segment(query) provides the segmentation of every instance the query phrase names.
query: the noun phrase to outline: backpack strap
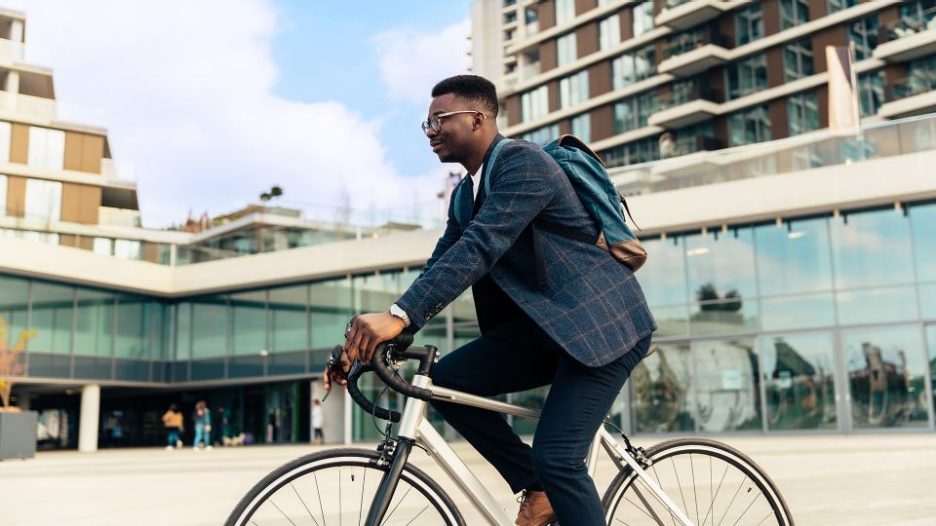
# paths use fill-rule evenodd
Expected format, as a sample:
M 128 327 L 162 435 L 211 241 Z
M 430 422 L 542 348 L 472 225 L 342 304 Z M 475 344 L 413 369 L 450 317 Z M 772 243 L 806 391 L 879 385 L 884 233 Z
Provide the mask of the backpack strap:
M 503 146 L 512 141 L 512 139 L 504 138 L 495 144 L 484 166 L 482 177 L 482 183 L 484 187 L 485 197 L 490 194 L 490 179 L 489 175 L 494 165 Z

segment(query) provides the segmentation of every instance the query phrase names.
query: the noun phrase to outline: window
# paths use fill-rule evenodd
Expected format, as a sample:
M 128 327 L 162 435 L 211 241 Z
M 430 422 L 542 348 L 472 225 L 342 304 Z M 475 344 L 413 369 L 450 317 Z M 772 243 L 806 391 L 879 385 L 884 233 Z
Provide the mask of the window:
M 612 86 L 614 90 L 620 89 L 641 80 L 648 78 L 654 74 L 656 66 L 655 59 L 655 48 L 652 46 L 646 46 L 631 53 L 620 56 L 612 61 Z
M 659 159 L 658 139 L 654 137 L 636 141 L 600 152 L 600 156 L 604 159 L 606 167 L 610 168 L 653 161 Z
M 736 45 L 741 45 L 758 39 L 763 37 L 764 31 L 762 9 L 760 2 L 756 2 L 738 11 L 735 16 Z
M 11 144 L 11 124 L 8 122 L 0 121 L 0 163 L 9 163 Z M 1 202 L 5 205 L 5 201 Z
M 758 54 L 728 65 L 725 70 L 727 79 L 728 91 L 728 99 L 735 99 L 767 88 L 767 64 L 766 55 Z
M 64 155 L 65 135 L 64 131 L 37 127 L 30 127 L 29 132 L 28 165 L 32 167 L 57 170 L 63 169 L 64 159 Z
M 574 117 L 571 121 L 571 133 L 587 143 L 591 141 L 590 133 L 591 129 L 590 116 L 588 112 Z
M 599 49 L 602 51 L 612 48 L 621 42 L 620 29 L 620 22 L 619 15 L 616 14 L 599 21 Z
M 570 21 L 575 18 L 575 0 L 556 0 L 556 24 L 559 25 Z
M 827 7 L 830 14 L 835 12 L 849 8 L 855 6 L 859 4 L 860 0 L 827 0 Z
M 577 58 L 576 41 L 576 36 L 574 32 L 561 37 L 557 41 L 558 53 L 557 62 L 557 66 L 560 67 L 574 62 Z
M 788 29 L 809 21 L 808 0 L 780 0 L 780 18 L 781 30 Z
M 109 256 L 113 254 L 113 241 L 109 238 L 103 238 L 97 237 L 93 239 L 93 252 L 97 254 L 105 255 Z
M 861 117 L 865 117 L 875 115 L 884 101 L 884 73 L 882 69 L 874 72 L 863 74 L 858 76 L 857 81 L 859 93 L 860 111 Z
M 61 210 L 62 183 L 58 182 L 32 179 L 27 179 L 26 184 L 25 207 L 25 217 L 50 221 L 59 221 Z
M 560 80 L 560 107 L 564 109 L 586 101 L 588 99 L 589 85 L 588 71 L 586 70 Z
M 851 23 L 848 27 L 848 31 L 849 41 L 855 43 L 855 60 L 858 61 L 871 58 L 873 51 L 878 43 L 878 22 L 877 15 L 875 14 Z
M 548 90 L 547 86 L 542 86 L 527 93 L 521 95 L 521 121 L 526 122 L 546 116 L 549 112 L 548 103 Z
M 730 146 L 735 146 L 760 142 L 772 139 L 770 120 L 767 105 L 762 105 L 735 113 L 729 116 L 729 126 Z
M 810 39 L 806 38 L 791 43 L 784 46 L 784 63 L 785 81 L 788 82 L 813 75 L 814 73 L 813 53 Z
M 659 105 L 658 100 L 658 95 L 656 90 L 652 90 L 619 102 L 614 105 L 614 132 L 618 134 L 637 129 L 647 126 L 647 120 L 649 115 L 657 111 Z
M 819 123 L 818 100 L 815 91 L 793 95 L 786 100 L 789 131 L 790 136 L 796 135 L 819 129 Z
M 706 151 L 714 149 L 715 135 L 712 119 L 676 130 L 676 155 L 682 155 L 700 151 Z
M 114 256 L 121 259 L 134 260 L 138 260 L 142 259 L 142 242 L 133 240 L 116 239 L 114 242 Z
M 637 37 L 653 29 L 654 28 L 653 7 L 653 1 L 645 1 L 640 3 L 632 9 L 633 25 L 633 36 Z
M 545 144 L 559 137 L 559 127 L 557 123 L 553 125 L 539 128 L 524 134 L 522 138 L 527 141 L 539 144 Z
M 0 175 L 0 217 L 7 216 L 7 176 L 3 175 Z

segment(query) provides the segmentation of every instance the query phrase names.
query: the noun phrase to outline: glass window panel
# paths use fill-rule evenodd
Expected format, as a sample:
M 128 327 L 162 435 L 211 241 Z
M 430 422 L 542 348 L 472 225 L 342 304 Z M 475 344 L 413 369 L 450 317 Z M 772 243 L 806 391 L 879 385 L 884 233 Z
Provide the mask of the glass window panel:
M 927 366 L 921 342 L 919 326 L 888 327 L 843 331 L 842 335 L 851 399 L 852 425 L 857 428 L 922 427 L 928 425 L 928 402 L 925 391 L 925 371 Z
M 29 295 L 29 284 L 28 280 L 10 276 L 0 276 L 0 315 L 6 327 L 6 343 L 11 347 L 15 345 L 20 334 L 27 326 Z
M 758 281 L 760 294 L 766 296 L 828 290 L 832 290 L 832 269 L 827 218 L 786 221 L 781 225 L 770 224 L 754 227 L 754 233 L 756 248 Z
M 192 346 L 192 358 L 195 359 L 224 357 L 227 349 L 228 315 L 227 298 L 223 295 L 198 297 L 193 302 L 193 321 L 191 329 L 193 333 Z
M 334 345 L 342 343 L 345 327 L 352 315 L 351 303 L 352 299 L 351 284 L 347 278 L 310 284 L 310 323 L 312 334 L 312 349 L 328 352 Z M 388 304 L 385 308 L 389 308 Z
M 754 298 L 756 294 L 753 229 L 749 227 L 720 231 L 685 236 L 685 250 L 688 269 L 690 293 L 696 301 L 707 301 L 732 298 Z
M 620 29 L 620 16 L 616 14 L 599 21 L 599 49 L 603 51 L 612 48 L 621 42 Z
M 855 6 L 859 4 L 860 0 L 827 0 L 827 4 L 828 12 L 832 13 L 851 7 Z
M 176 320 L 177 328 L 175 348 L 173 359 L 179 361 L 189 360 L 191 357 L 191 342 L 192 344 L 191 324 L 193 308 L 192 304 L 188 302 L 178 303 L 176 310 Z
M 936 320 L 936 284 L 932 283 L 919 286 L 919 296 L 921 315 L 922 318 L 930 320 Z
M 120 239 L 116 239 L 114 242 L 114 256 L 121 259 L 132 260 L 138 260 L 142 259 L 142 244 L 140 241 Z
M 29 352 L 40 352 L 56 354 L 71 354 L 73 313 L 74 287 L 34 281 L 32 287 L 32 310 L 30 318 L 31 329 L 37 332 L 29 342 Z
M 835 429 L 837 425 L 834 375 L 835 377 L 834 344 L 831 333 L 773 336 L 759 340 L 759 350 L 762 361 L 766 397 L 767 423 L 770 430 L 801 429 Z
M 555 8 L 556 10 L 556 24 L 559 25 L 571 21 L 575 16 L 575 0 L 556 0 Z
M 735 15 L 736 44 L 741 45 L 761 38 L 764 34 L 762 7 L 760 2 L 756 2 L 742 9 L 738 10 Z
M 591 141 L 590 133 L 591 131 L 591 127 L 590 114 L 586 113 L 574 117 L 571 121 L 571 128 L 572 134 L 583 140 L 582 141 L 587 143 Z
M 854 42 L 855 46 L 855 60 L 860 61 L 872 57 L 872 53 L 878 43 L 878 18 L 876 13 L 859 20 L 855 21 L 848 25 L 848 35 L 850 42 Z
M 108 357 L 112 356 L 112 351 L 114 324 L 113 316 L 114 312 L 114 300 L 113 295 L 108 293 L 89 289 L 78 288 L 77 293 L 76 327 L 75 338 L 75 354 L 93 356 Z
M 809 22 L 808 0 L 780 0 L 780 14 L 781 30 L 787 29 Z
M 802 328 L 826 327 L 835 325 L 835 302 L 832 293 L 815 294 L 761 299 L 760 306 L 761 328 L 766 331 L 784 330 Z
M 118 295 L 117 326 L 115 357 L 122 358 L 144 359 L 148 358 L 145 342 L 145 332 L 147 324 L 144 319 L 145 309 L 145 299 L 137 296 L 123 295 Z
M 260 290 L 234 294 L 231 295 L 230 300 L 233 313 L 233 355 L 261 356 L 263 351 L 268 351 L 267 338 L 266 290 Z
M 910 206 L 908 209 L 914 241 L 913 247 L 915 255 L 917 279 L 922 282 L 931 281 L 936 281 L 936 241 L 936 202 L 931 204 Z
M 885 102 L 884 81 L 884 70 L 880 70 L 873 72 L 859 75 L 857 79 L 859 92 L 860 112 L 861 117 L 868 117 L 876 114 L 881 106 Z
M 633 36 L 637 37 L 653 29 L 654 27 L 653 6 L 653 2 L 644 1 L 639 3 L 632 8 L 633 26 Z
M 927 357 L 930 371 L 931 391 L 933 394 L 932 404 L 936 405 L 936 325 L 928 325 L 926 328 L 926 342 L 928 350 L 928 355 Z
M 694 392 L 692 365 L 689 344 L 661 344 L 653 343 L 651 349 L 656 349 L 644 359 L 635 369 L 629 380 L 633 390 L 633 412 L 636 431 L 653 433 L 686 431 L 690 432 L 695 430 L 695 420 L 694 411 L 696 403 Z
M 731 300 L 714 302 L 698 303 L 691 305 L 690 324 L 690 330 L 693 335 L 718 334 L 756 331 L 759 327 L 758 308 L 755 300 L 745 300 L 739 297 Z
M 560 107 L 564 109 L 586 101 L 588 98 L 589 89 L 588 80 L 588 72 L 586 70 L 560 80 Z
M 62 182 L 49 181 L 34 179 L 27 179 L 26 184 L 25 207 L 25 217 L 30 218 L 52 221 L 59 221 L 61 212 Z
M 384 272 L 376 275 L 372 274 L 353 277 L 356 310 L 360 313 L 375 312 L 386 312 L 400 295 L 399 272 Z
M 816 91 L 793 95 L 786 100 L 789 132 L 790 136 L 800 134 L 819 129 L 820 124 L 819 120 L 818 101 Z
M 697 415 L 700 431 L 717 432 L 741 430 L 762 430 L 758 362 L 752 339 L 733 339 L 696 342 L 692 344 L 696 370 L 697 394 Z
M 836 286 L 840 288 L 867 287 L 911 282 L 913 274 L 912 250 L 910 238 L 909 223 L 904 215 L 891 209 L 843 215 L 840 219 L 831 221 L 832 231 L 832 241 Z
M 93 241 L 93 252 L 97 254 L 108 255 L 113 255 L 113 240 L 108 238 L 104 238 L 96 237 Z
M 689 331 L 689 326 L 688 307 L 684 305 L 660 307 L 659 306 L 651 307 L 652 314 L 657 325 L 657 329 L 654 333 L 654 337 L 683 336 L 688 335 Z
M 860 324 L 912 320 L 917 318 L 917 304 L 916 291 L 913 286 L 844 291 L 836 293 L 840 324 Z
M 561 37 L 557 39 L 557 67 L 561 67 L 572 63 L 577 60 L 576 37 L 574 32 Z
M 27 162 L 29 166 L 38 168 L 54 170 L 62 170 L 64 163 L 65 132 L 61 130 L 55 130 L 46 128 L 34 127 L 29 127 L 28 156 Z
M 731 114 L 728 121 L 729 131 L 730 145 L 735 146 L 760 142 L 771 140 L 772 136 L 771 123 L 767 106 L 763 105 Z
M 784 62 L 785 80 L 788 82 L 813 75 L 814 71 L 813 53 L 811 41 L 808 37 L 791 43 L 784 46 Z
M 307 285 L 271 289 L 269 306 L 272 325 L 271 342 L 271 351 L 275 353 L 287 351 L 305 350 L 308 346 L 308 334 L 306 305 L 307 301 Z
M 687 291 L 684 238 L 680 236 L 674 236 L 666 239 L 642 239 L 641 243 L 649 254 L 653 254 L 654 264 L 642 267 L 638 279 L 650 306 L 683 304 L 688 302 Z
M 728 99 L 734 99 L 763 90 L 767 88 L 767 65 L 766 54 L 758 54 L 727 65 L 725 69 L 728 86 Z

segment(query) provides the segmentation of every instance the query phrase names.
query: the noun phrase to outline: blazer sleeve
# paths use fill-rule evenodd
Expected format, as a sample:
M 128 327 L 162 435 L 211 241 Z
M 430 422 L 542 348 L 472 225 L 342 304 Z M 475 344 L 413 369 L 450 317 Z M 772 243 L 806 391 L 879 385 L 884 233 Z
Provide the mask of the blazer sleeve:
M 456 241 L 442 253 L 396 302 L 408 314 L 413 328 L 417 330 L 490 270 L 514 243 L 531 221 L 545 208 L 552 196 L 554 186 L 546 183 L 558 168 L 541 150 L 519 145 L 511 145 L 502 151 L 495 168 L 488 174 L 491 178 L 490 190 L 476 216 Z

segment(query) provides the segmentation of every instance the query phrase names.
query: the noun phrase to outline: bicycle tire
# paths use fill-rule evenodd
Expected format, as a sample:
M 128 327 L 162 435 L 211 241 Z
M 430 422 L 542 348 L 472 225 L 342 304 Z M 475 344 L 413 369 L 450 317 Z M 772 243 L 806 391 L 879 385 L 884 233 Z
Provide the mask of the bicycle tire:
M 754 461 L 739 451 L 723 443 L 708 439 L 691 438 L 670 440 L 653 446 L 645 452 L 650 463 L 644 470 L 663 487 L 672 489 L 666 493 L 678 505 L 682 504 L 684 513 L 698 526 L 704 526 L 711 519 L 710 524 L 729 526 L 749 523 L 741 521 L 758 499 L 756 495 L 747 508 L 743 508 L 747 496 L 756 488 L 765 499 L 767 515 L 752 513 L 750 524 L 775 524 L 779 526 L 794 526 L 793 518 L 785 501 L 773 481 Z M 608 523 L 641 524 L 640 520 L 653 524 L 680 524 L 657 500 L 646 499 L 635 483 L 636 477 L 635 471 L 626 465 L 617 475 L 607 489 L 602 501 Z M 723 511 L 721 520 L 716 521 L 718 509 L 715 504 L 730 468 L 738 470 L 744 477 L 736 490 L 727 489 L 725 496 L 734 490 L 734 497 Z M 698 503 L 700 490 L 696 485 L 696 477 L 693 458 L 699 458 L 700 470 L 705 468 L 704 458 L 708 458 L 710 488 L 701 508 Z M 692 495 L 689 499 L 678 474 L 684 467 L 677 468 L 676 457 L 680 459 L 680 466 L 685 466 L 686 459 L 691 469 Z M 726 467 L 720 476 L 721 480 L 716 490 L 714 482 L 717 474 L 712 471 L 715 460 Z M 741 489 L 749 479 L 752 483 L 745 492 L 746 496 L 740 502 L 740 507 L 732 508 Z M 742 513 L 736 520 L 725 520 L 729 511 Z M 673 478 L 663 471 L 667 464 L 672 464 Z M 635 496 L 640 505 L 629 499 L 629 495 Z M 672 490 L 674 479 L 680 491 Z M 772 515 L 774 522 L 767 521 Z
M 352 448 L 339 448 L 307 455 L 296 459 L 277 468 L 252 487 L 238 503 L 225 522 L 225 526 L 264 525 L 255 519 L 255 514 L 269 502 L 289 521 L 294 523 L 272 499 L 279 491 L 305 475 L 313 474 L 318 492 L 318 478 L 314 473 L 328 469 L 342 468 L 359 468 L 376 471 L 382 476 L 389 468 L 376 464 L 380 454 L 375 451 Z M 434 518 L 428 524 L 444 524 L 448 526 L 466 526 L 459 511 L 445 491 L 432 479 L 417 467 L 407 463 L 400 476 L 400 485 L 407 484 L 418 491 L 433 506 L 441 522 Z M 313 520 L 307 523 L 323 526 L 327 523 L 325 510 L 321 509 L 321 523 L 317 519 L 312 510 L 303 502 L 303 506 Z M 357 514 L 359 524 L 366 512 L 360 509 Z M 293 490 L 301 502 L 303 500 L 294 485 Z M 366 487 L 366 471 L 361 471 L 365 474 L 362 488 Z M 373 480 L 378 483 L 380 479 L 376 472 Z M 322 508 L 321 492 L 317 504 Z M 387 524 L 390 518 L 389 513 L 382 524 Z M 361 500 L 363 508 L 364 494 L 362 489 Z M 407 498 L 408 491 L 399 502 Z M 339 491 L 339 507 L 341 500 Z M 401 494 L 398 487 L 397 495 Z M 342 510 L 340 516 L 345 516 Z

